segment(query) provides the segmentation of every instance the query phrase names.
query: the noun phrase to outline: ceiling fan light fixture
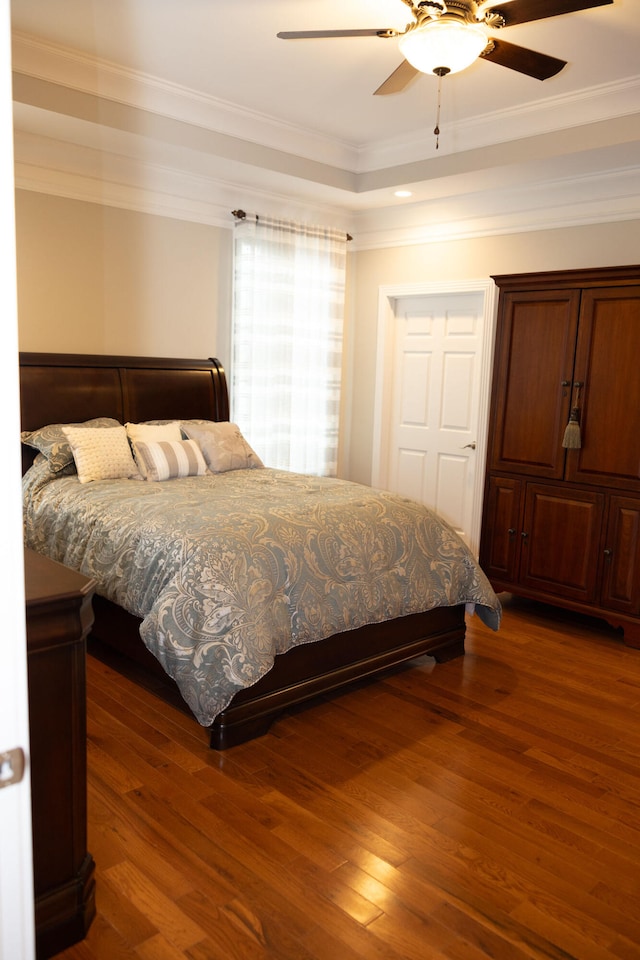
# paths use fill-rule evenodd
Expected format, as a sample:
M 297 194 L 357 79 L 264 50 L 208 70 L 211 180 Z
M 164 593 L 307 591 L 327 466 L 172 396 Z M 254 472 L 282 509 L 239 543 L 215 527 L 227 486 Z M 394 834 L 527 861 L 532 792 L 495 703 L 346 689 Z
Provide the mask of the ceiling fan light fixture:
M 445 73 L 456 73 L 469 67 L 480 55 L 487 45 L 487 36 L 481 27 L 455 20 L 441 19 L 429 21 L 402 35 L 399 40 L 399 48 L 404 58 L 418 71 L 437 75 L 441 71 Z

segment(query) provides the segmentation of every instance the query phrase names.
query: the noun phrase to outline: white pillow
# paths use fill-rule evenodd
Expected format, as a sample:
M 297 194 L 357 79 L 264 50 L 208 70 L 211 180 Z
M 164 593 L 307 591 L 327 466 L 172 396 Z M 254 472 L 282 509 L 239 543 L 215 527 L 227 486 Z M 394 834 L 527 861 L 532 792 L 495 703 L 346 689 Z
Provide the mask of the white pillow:
M 129 422 L 125 423 L 127 435 L 132 444 L 133 452 L 140 473 L 146 478 L 146 468 L 144 460 L 138 455 L 137 442 L 155 443 L 165 441 L 173 442 L 182 440 L 182 436 L 179 421 L 175 421 L 163 424 L 135 423 Z
M 62 430 L 69 442 L 73 455 L 79 479 L 81 483 L 107 479 L 140 479 L 140 475 L 132 455 L 124 426 L 109 428 L 96 428 L 63 426 Z
M 224 421 L 201 424 L 182 422 L 182 431 L 188 437 L 197 441 L 200 446 L 206 462 L 211 472 L 218 473 L 237 469 L 262 468 L 264 464 L 250 446 L 236 424 Z
M 181 440 L 177 441 L 140 442 L 135 445 L 139 464 L 144 467 L 144 474 L 147 481 L 160 481 L 191 476 L 199 476 L 207 473 L 207 466 L 197 443 L 193 440 Z

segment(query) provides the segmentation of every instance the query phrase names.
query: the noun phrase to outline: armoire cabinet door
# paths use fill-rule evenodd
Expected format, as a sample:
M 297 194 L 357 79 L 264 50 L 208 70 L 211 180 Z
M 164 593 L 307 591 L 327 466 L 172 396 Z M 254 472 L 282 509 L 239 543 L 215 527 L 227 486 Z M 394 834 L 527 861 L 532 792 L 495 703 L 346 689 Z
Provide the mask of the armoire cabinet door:
M 640 615 L 640 499 L 627 498 L 620 496 L 612 496 L 610 500 L 608 524 L 604 550 L 603 581 L 602 601 L 608 608 L 632 615 Z
M 566 476 L 569 480 L 604 486 L 621 488 L 628 491 L 640 490 L 640 286 L 625 286 L 583 290 L 576 355 L 574 379 L 585 383 L 582 390 L 581 431 L 582 447 L 568 452 Z
M 495 377 L 492 401 L 493 424 L 489 468 L 559 480 L 564 476 L 565 455 L 562 440 L 570 409 L 574 357 L 580 298 L 578 290 L 508 291 L 502 298 L 495 363 L 499 375 Z
M 481 540 L 480 563 L 485 572 L 494 583 L 515 583 L 517 579 L 520 543 L 521 517 L 522 481 L 514 478 L 492 477 L 488 487 Z
M 519 581 L 522 585 L 541 593 L 560 596 L 584 602 L 594 602 L 598 596 L 598 563 L 604 508 L 604 494 L 576 489 L 567 489 L 562 485 L 529 483 L 526 488 Z

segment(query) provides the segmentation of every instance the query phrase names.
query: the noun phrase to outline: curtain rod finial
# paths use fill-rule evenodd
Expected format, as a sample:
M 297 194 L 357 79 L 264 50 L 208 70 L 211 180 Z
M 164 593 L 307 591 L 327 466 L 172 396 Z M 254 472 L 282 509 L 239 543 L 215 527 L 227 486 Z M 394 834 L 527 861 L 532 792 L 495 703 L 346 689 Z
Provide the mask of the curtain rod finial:
M 239 210 L 234 210 L 232 211 L 232 215 L 238 219 L 245 219 L 246 217 L 246 213 L 244 210 L 238 209 Z

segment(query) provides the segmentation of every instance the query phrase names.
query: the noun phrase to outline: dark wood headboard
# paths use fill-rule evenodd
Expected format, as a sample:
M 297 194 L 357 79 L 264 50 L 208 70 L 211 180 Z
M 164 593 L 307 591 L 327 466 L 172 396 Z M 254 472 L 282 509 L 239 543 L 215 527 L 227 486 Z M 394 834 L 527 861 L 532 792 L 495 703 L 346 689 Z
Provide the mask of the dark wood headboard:
M 168 419 L 206 419 L 220 421 L 229 420 L 229 400 L 225 371 L 220 362 L 214 358 L 201 360 L 76 354 L 20 353 L 20 380 L 21 430 L 33 430 L 48 424 L 80 422 L 99 416 L 113 417 L 121 423 Z M 29 466 L 36 452 L 23 447 L 23 469 Z

